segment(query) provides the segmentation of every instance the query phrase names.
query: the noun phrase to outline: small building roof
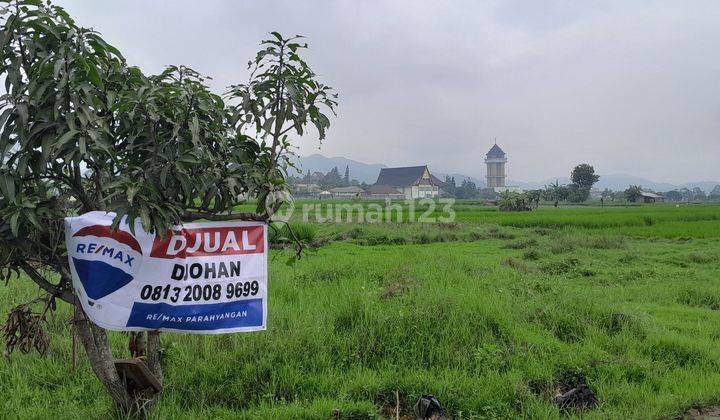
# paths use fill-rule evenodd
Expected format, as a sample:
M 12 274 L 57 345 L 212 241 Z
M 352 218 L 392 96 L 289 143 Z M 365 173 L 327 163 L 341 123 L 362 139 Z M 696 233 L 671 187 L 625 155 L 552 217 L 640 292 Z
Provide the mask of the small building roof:
M 338 187 L 328 190 L 332 193 L 363 193 L 364 191 L 363 189 L 357 186 L 351 186 L 347 187 Z
M 401 192 L 394 188 L 390 186 L 386 185 L 372 185 L 367 189 L 367 193 L 370 194 L 402 194 Z
M 413 185 L 420 179 L 427 168 L 427 166 L 416 166 L 412 167 L 382 168 L 375 185 L 387 185 L 395 187 L 405 187 Z
M 494 144 L 491 149 L 490 149 L 486 155 L 487 158 L 504 158 L 506 155 L 504 151 L 496 144 Z
M 642 191 L 640 194 L 641 196 L 651 198 L 663 198 L 663 196 L 662 195 L 654 194 L 656 193 Z

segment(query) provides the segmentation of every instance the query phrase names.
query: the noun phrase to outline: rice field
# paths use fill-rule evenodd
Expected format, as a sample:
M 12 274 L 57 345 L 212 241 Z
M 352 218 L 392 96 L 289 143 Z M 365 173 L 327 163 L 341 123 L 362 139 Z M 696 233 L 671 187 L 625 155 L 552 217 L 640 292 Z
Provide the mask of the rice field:
M 292 252 L 278 234 L 271 252 L 268 331 L 256 333 L 218 336 L 162 334 L 165 391 L 151 418 L 388 418 L 393 416 L 398 392 L 402 417 L 411 418 L 414 403 L 422 394 L 434 394 L 453 418 L 673 418 L 692 408 L 720 405 L 720 206 L 647 205 L 628 207 L 543 207 L 533 212 L 503 213 L 475 202 L 457 202 L 455 221 L 428 224 L 409 222 L 406 211 L 396 212 L 390 223 L 320 222 L 296 212 L 290 222 L 308 249 L 302 259 L 291 265 L 285 264 Z M 13 354 L 0 363 L 0 411 L 10 418 L 98 418 L 117 417 L 79 348 L 77 368 L 72 371 L 72 346 L 69 308 L 62 306 L 51 316 L 48 328 L 54 334 L 48 356 Z M 583 380 L 598 398 L 598 406 L 588 410 L 560 409 L 552 398 L 570 382 Z M 0 290 L 3 315 L 13 306 L 35 297 L 39 291 L 17 278 Z M 117 357 L 128 357 L 124 335 L 111 334 Z M 326 207 L 335 203 L 298 202 Z M 369 202 L 346 202 L 367 208 Z M 439 206 L 430 215 L 441 215 Z

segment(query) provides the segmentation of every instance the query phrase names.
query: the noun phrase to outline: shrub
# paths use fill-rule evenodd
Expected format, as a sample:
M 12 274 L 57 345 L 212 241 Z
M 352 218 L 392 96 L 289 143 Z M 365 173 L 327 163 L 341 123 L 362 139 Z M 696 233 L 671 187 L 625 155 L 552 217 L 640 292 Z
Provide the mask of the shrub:
M 541 269 L 544 273 L 555 275 L 564 274 L 573 270 L 579 265 L 579 260 L 575 258 L 568 258 L 564 260 L 555 261 L 551 261 L 543 265 Z
M 525 194 L 508 191 L 506 191 L 501 194 L 501 198 L 499 202 L 499 209 L 502 211 L 528 211 L 532 210 L 531 205 L 531 201 Z
M 274 228 L 269 229 L 269 242 L 272 244 L 282 245 L 290 243 L 294 240 L 292 234 L 293 232 L 299 241 L 304 244 L 311 244 L 315 242 L 317 234 L 317 230 L 313 225 L 304 223 L 290 224 L 291 233 L 286 224 L 279 224 L 275 223 L 271 225 Z

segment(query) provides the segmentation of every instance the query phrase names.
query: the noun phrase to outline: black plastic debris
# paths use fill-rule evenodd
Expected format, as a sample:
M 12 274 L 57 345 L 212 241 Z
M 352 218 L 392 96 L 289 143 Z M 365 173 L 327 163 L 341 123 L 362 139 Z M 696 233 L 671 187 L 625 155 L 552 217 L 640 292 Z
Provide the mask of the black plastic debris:
M 445 414 L 445 411 L 438 400 L 433 395 L 423 395 L 416 403 L 414 407 L 414 412 L 417 419 L 426 419 L 435 420 L 443 418 Z
M 585 383 L 581 383 L 576 387 L 554 398 L 554 402 L 563 409 L 567 409 L 572 408 L 582 410 L 593 408 L 598 405 L 598 401 L 594 393 Z

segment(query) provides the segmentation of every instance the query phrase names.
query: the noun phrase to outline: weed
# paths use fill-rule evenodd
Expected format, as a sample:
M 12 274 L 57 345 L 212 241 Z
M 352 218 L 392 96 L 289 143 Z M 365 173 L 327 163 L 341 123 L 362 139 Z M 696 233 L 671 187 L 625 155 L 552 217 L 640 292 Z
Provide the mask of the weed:
M 487 235 L 489 238 L 496 239 L 514 239 L 515 235 L 512 234 L 504 231 L 498 227 L 495 226 L 490 228 L 487 231 Z
M 715 260 L 715 259 L 710 256 L 706 254 L 695 253 L 691 253 L 687 256 L 688 260 L 694 263 L 701 264 L 706 264 L 711 262 Z
M 531 239 L 521 240 L 523 241 L 518 241 L 504 245 L 503 248 L 510 249 L 524 249 L 533 246 L 537 245 L 537 240 L 536 240 L 532 238 Z
M 576 250 L 576 242 L 574 239 L 564 236 L 557 238 L 551 243 L 550 248 L 551 253 L 556 254 L 567 253 Z
M 541 270 L 545 273 L 553 275 L 558 275 L 567 273 L 575 269 L 579 264 L 579 259 L 570 257 L 562 260 L 558 260 L 550 261 L 546 263 L 541 266 Z
M 593 237 L 589 242 L 588 247 L 594 249 L 623 249 L 626 245 L 625 238 L 621 236 L 614 236 L 602 235 Z
M 523 259 L 528 260 L 536 260 L 540 259 L 540 253 L 536 248 L 532 248 L 528 250 L 526 250 L 523 254 Z
M 516 259 L 512 257 L 509 257 L 502 262 L 502 264 L 521 272 L 527 273 L 535 271 L 532 267 L 522 261 Z
M 689 288 L 686 288 L 681 291 L 678 297 L 678 302 L 685 305 L 695 307 L 702 307 L 714 310 L 720 310 L 720 295 L 706 291 Z

